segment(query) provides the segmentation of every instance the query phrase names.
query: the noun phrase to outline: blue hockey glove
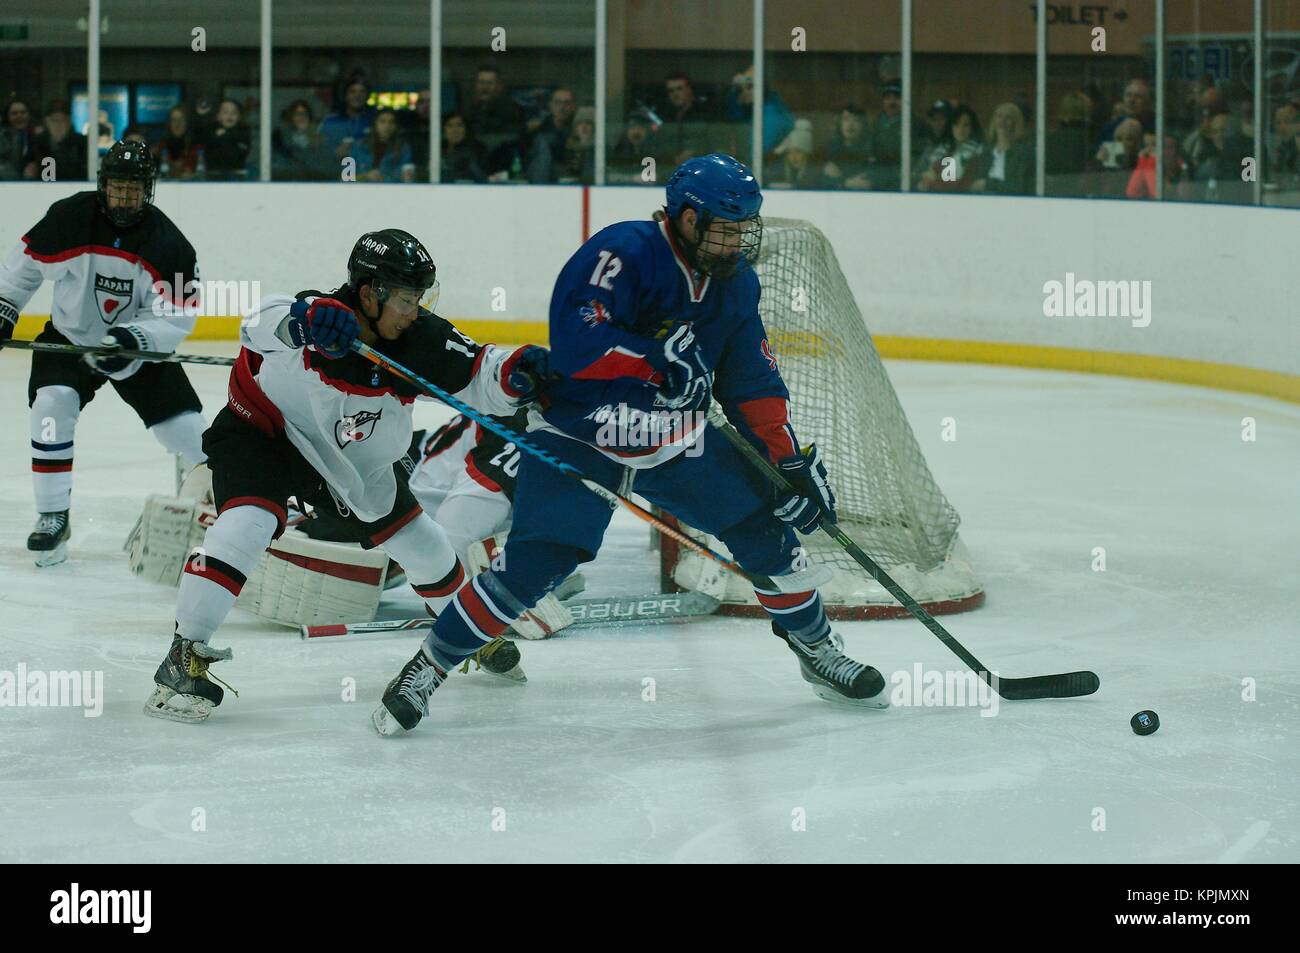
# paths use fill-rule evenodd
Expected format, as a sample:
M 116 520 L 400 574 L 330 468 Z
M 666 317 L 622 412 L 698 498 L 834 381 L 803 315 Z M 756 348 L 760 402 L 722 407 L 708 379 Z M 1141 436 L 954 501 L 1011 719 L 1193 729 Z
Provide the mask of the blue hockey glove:
M 294 347 L 301 347 L 311 344 L 325 357 L 335 359 L 343 357 L 359 334 L 359 324 L 353 311 L 344 303 L 336 299 L 321 297 L 309 302 L 305 299 L 297 299 L 290 309 L 288 332 Z
M 779 460 L 777 466 L 797 492 L 789 496 L 773 511 L 776 516 L 803 533 L 811 533 L 816 527 L 821 516 L 825 515 L 832 523 L 836 522 L 835 498 L 829 484 L 827 472 L 814 443 L 799 454 Z
M 671 410 L 695 411 L 707 408 L 711 399 L 711 375 L 696 347 L 694 334 L 690 326 L 684 323 L 674 331 L 664 344 L 664 354 L 666 365 L 662 373 L 663 380 L 657 392 L 660 405 Z
M 507 360 L 502 369 L 502 380 L 506 390 L 515 400 L 518 405 L 523 405 L 536 400 L 543 390 L 547 380 L 551 377 L 548 349 L 535 345 L 527 345 L 516 350 Z

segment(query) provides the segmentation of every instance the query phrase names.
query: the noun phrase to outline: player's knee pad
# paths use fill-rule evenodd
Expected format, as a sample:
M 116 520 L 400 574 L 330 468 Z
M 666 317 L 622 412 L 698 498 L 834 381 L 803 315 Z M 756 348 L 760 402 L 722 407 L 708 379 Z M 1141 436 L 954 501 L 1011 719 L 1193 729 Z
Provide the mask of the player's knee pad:
M 33 443 L 49 447 L 71 442 L 74 436 L 75 427 L 81 410 L 80 399 L 76 390 L 64 385 L 43 386 L 37 390 L 31 405 L 31 438 Z
M 457 562 L 457 556 L 443 529 L 426 514 L 422 513 L 381 544 L 381 548 L 401 565 L 412 583 L 429 583 L 442 579 Z
M 751 572 L 772 576 L 785 574 L 794 570 L 799 557 L 797 537 L 787 525 L 775 517 L 766 505 L 735 525 L 717 534 L 739 564 Z
M 202 448 L 202 438 L 207 425 L 201 414 L 193 411 L 186 411 L 151 426 L 149 430 L 169 453 L 182 455 L 187 466 L 194 466 L 207 460 Z
M 250 505 L 241 505 L 224 511 L 207 531 L 201 547 L 203 551 L 237 567 L 246 575 L 252 572 L 263 552 L 267 549 L 278 526 L 278 516 L 265 509 Z

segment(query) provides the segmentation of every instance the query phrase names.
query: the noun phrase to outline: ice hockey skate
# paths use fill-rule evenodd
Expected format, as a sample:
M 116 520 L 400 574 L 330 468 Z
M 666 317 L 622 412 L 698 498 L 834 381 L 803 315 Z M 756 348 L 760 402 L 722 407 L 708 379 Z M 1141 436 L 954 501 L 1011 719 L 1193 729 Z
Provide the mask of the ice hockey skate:
M 474 671 L 481 669 L 489 674 L 518 683 L 528 682 L 521 664 L 521 654 L 519 648 L 512 642 L 503 638 L 496 638 L 465 661 L 461 668 L 462 673 L 470 673 L 470 662 L 474 663 Z
M 70 537 L 69 511 L 64 511 L 39 514 L 35 528 L 27 539 L 27 549 L 36 554 L 35 565 L 43 568 L 59 564 L 67 560 L 67 542 Z
M 818 697 L 834 703 L 881 709 L 888 708 L 887 686 L 883 677 L 875 668 L 856 661 L 843 652 L 843 640 L 838 634 L 832 633 L 810 645 L 792 637 L 774 623 L 773 632 L 783 640 L 798 657 L 802 676 L 810 684 Z
M 447 673 L 434 664 L 422 645 L 414 657 L 388 685 L 379 705 L 372 714 L 372 723 L 380 736 L 391 737 L 413 730 L 428 712 L 428 702 L 434 691 L 445 681 Z
M 207 674 L 211 662 L 229 660 L 232 656 L 231 649 L 216 649 L 205 643 L 187 640 L 176 635 L 168 653 L 155 674 L 155 689 L 145 704 L 144 713 L 156 717 L 186 723 L 197 723 L 207 720 L 212 710 L 222 702 L 225 690 Z

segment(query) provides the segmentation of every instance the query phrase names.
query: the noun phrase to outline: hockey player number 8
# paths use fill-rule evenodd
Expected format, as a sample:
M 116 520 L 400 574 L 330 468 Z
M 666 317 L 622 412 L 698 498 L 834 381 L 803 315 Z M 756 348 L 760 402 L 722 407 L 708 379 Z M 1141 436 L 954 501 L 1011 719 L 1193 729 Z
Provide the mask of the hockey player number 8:
M 589 283 L 606 290 L 613 290 L 612 279 L 620 273 L 622 266 L 621 259 L 611 254 L 608 250 L 603 250 L 599 253 L 600 257 L 598 264 L 593 272 Z

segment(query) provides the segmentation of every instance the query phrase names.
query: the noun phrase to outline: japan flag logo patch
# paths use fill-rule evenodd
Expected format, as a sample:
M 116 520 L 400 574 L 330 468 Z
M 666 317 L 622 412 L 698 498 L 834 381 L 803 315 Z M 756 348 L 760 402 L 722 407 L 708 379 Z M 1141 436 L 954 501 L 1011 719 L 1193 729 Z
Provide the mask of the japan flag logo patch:
M 96 273 L 94 282 L 95 296 L 101 318 L 105 324 L 113 324 L 121 308 L 128 304 L 132 297 L 134 283 L 132 279 L 107 276 Z
M 375 426 L 382 414 L 382 410 L 377 412 L 362 411 L 342 417 L 335 425 L 335 437 L 340 450 L 344 449 L 350 444 L 366 440 L 373 434 Z

